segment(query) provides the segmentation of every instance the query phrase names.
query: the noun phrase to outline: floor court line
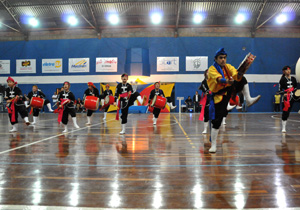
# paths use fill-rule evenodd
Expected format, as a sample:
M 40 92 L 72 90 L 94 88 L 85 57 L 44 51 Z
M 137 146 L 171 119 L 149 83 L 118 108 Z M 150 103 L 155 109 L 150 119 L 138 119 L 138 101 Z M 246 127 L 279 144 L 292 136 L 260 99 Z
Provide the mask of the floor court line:
M 155 209 L 145 209 L 137 208 L 133 209 L 129 208 L 107 208 L 87 207 L 73 207 L 53 206 L 40 206 L 20 205 L 0 205 L 0 210 L 25 210 L 23 209 L 30 210 L 123 210 L 157 210 Z M 250 208 L 246 210 L 282 210 L 282 208 Z M 294 208 L 283 208 L 286 210 L 300 210 L 300 208 L 296 207 Z M 159 209 L 162 210 L 180 210 L 178 209 Z M 205 207 L 205 210 L 218 210 L 216 209 L 211 209 L 213 208 L 206 209 Z M 194 209 L 179 209 L 182 210 L 196 210 Z M 236 209 L 225 209 L 228 210 L 238 210 Z

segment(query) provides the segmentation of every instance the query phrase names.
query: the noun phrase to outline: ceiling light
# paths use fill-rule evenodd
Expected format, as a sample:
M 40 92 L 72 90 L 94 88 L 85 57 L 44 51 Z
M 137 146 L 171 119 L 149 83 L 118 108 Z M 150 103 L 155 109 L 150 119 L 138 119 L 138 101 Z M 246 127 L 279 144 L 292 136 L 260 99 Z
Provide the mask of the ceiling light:
M 76 26 L 78 23 L 78 19 L 74 16 L 70 16 L 69 18 L 68 16 L 67 22 L 72 26 Z
M 108 19 L 111 24 L 113 25 L 117 25 L 119 22 L 119 18 L 118 14 L 112 14 L 110 15 L 109 15 Z
M 161 23 L 162 19 L 162 15 L 159 13 L 153 13 L 151 16 L 151 20 L 153 24 L 157 24 L 156 25 Z

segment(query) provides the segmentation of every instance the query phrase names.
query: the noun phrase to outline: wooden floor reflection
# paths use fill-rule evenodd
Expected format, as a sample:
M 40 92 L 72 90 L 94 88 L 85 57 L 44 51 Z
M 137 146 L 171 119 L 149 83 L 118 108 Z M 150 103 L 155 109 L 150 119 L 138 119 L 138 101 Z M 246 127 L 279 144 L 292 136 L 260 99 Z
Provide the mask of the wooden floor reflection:
M 85 126 L 86 118 L 85 114 L 78 114 L 79 129 L 70 130 L 68 134 L 61 134 L 63 128 L 58 126 L 56 114 L 42 114 L 38 125 L 27 127 L 20 123 L 18 127 L 19 132 L 12 134 L 8 133 L 10 126 L 6 114 L 0 114 L 1 123 L 0 132 L 1 136 L 0 147 L 0 203 L 4 205 L 52 206 L 73 207 L 127 208 L 144 209 L 196 209 L 207 208 L 214 209 L 273 208 L 282 209 L 300 206 L 300 114 L 291 114 L 286 135 L 281 133 L 281 122 L 280 115 L 268 114 L 230 114 L 227 119 L 227 125 L 221 127 L 218 142 L 218 150 L 216 154 L 209 154 L 209 135 L 202 135 L 203 123 L 198 120 L 199 114 L 161 114 L 156 126 L 152 126 L 152 116 L 145 114 L 130 114 L 125 135 L 118 135 L 121 127 L 114 114 L 108 114 L 107 121 L 103 122 L 103 114 L 96 113 L 93 117 L 93 124 L 89 127 Z M 0 209 L 18 209 L 17 207 L 5 208 L 0 205 Z

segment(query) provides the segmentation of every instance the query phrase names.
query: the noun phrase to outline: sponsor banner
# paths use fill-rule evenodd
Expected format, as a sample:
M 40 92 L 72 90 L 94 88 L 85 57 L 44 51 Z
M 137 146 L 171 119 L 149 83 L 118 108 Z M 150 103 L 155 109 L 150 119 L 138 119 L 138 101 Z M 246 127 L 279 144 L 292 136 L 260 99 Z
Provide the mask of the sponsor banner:
M 160 71 L 179 71 L 179 57 L 157 57 L 157 69 L 158 73 Z
M 17 59 L 16 62 L 16 72 L 17 74 L 28 73 L 36 73 L 36 59 Z
M 118 58 L 116 57 L 100 57 L 96 58 L 96 72 L 117 72 Z
M 208 57 L 206 56 L 187 56 L 186 59 L 186 71 L 205 71 L 208 67 Z
M 85 72 L 89 72 L 89 58 L 69 58 L 69 73 Z
M 0 75 L 3 74 L 10 74 L 10 60 L 0 60 Z
M 42 73 L 62 73 L 62 59 L 42 59 Z

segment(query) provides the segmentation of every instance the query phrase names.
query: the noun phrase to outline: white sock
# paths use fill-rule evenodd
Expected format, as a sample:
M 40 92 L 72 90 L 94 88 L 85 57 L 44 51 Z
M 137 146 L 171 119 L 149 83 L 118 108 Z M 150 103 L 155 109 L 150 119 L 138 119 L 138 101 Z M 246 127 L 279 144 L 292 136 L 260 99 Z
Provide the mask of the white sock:
M 212 128 L 211 133 L 211 148 L 209 150 L 210 153 L 215 153 L 217 150 L 217 142 L 216 142 L 217 140 L 219 129 Z
M 77 121 L 76 117 L 72 117 L 72 120 L 75 128 L 78 128 L 76 129 L 80 128 L 77 123 Z
M 177 107 L 175 106 L 173 106 L 173 104 L 169 102 L 167 102 L 167 105 L 171 108 L 169 109 L 173 109 Z
M 13 126 L 12 124 L 12 129 L 8 131 L 11 132 L 16 132 L 17 131 L 17 127 L 15 123 Z
M 208 122 L 204 122 L 204 129 L 202 133 L 205 134 L 207 133 L 208 124 L 210 124 Z
M 104 116 L 103 120 L 107 119 L 106 118 L 107 112 L 104 112 Z
M 121 124 L 122 128 L 122 132 L 121 130 L 120 134 L 125 134 L 126 130 L 126 124 Z
M 33 121 L 32 125 L 35 125 L 37 122 L 38 117 L 34 116 L 33 117 Z
M 153 118 L 153 125 L 156 125 L 157 121 L 157 118 Z
M 50 102 L 49 104 L 48 102 L 47 107 L 50 112 L 53 112 Z
M 68 132 L 68 128 L 67 125 L 63 124 L 61 125 L 63 125 L 65 129 L 64 129 L 63 133 L 67 133 Z
M 223 125 L 226 125 L 226 117 L 223 117 L 223 122 L 222 120 Z
M 254 104 L 259 100 L 261 96 L 260 95 L 256 96 L 258 97 L 252 98 L 250 95 L 249 85 L 247 84 L 245 85 L 244 86 L 242 92 L 246 99 L 246 103 L 248 107 Z
M 142 106 L 143 104 L 143 100 L 141 96 L 138 96 L 137 99 Z
M 286 133 L 286 129 L 287 119 L 286 121 L 282 120 L 282 133 Z
M 87 123 L 85 124 L 90 125 L 91 123 L 91 117 L 89 116 L 87 116 Z

